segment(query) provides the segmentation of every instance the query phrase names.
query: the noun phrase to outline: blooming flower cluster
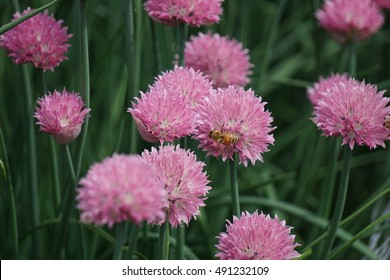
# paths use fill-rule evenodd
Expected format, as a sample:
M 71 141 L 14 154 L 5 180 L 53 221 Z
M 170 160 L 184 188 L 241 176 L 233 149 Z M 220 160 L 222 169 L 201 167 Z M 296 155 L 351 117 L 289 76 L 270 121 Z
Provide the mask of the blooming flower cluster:
M 249 77 L 251 73 L 250 69 L 252 66 L 249 61 L 248 50 L 243 48 L 242 44 L 218 34 L 207 34 L 199 33 L 198 36 L 192 36 L 185 46 L 184 53 L 184 62 L 185 66 L 201 71 L 213 81 L 215 87 L 226 87 L 230 85 L 236 85 L 245 86 L 250 82 Z
M 335 40 L 340 43 L 345 43 L 349 41 L 362 41 L 374 34 L 384 24 L 384 19 L 377 5 L 371 0 L 325 0 L 324 6 L 319 10 L 317 11 L 316 16 L 321 26 L 330 33 Z
M 332 87 L 332 85 L 342 82 L 343 83 L 348 81 L 352 79 L 350 78 L 348 74 L 344 73 L 345 74 L 333 74 L 330 76 L 326 78 L 320 77 L 320 80 L 311 87 L 310 86 L 307 90 L 307 94 L 309 99 L 313 106 L 317 106 L 319 99 L 322 97 L 321 92 L 325 92 Z
M 155 167 L 158 172 L 158 178 L 164 182 L 167 195 L 168 207 L 167 205 L 168 219 L 170 224 L 175 227 L 183 223 L 188 224 L 191 218 L 195 218 L 200 214 L 199 207 L 204 206 L 205 197 L 210 188 L 207 184 L 209 183 L 205 172 L 203 172 L 204 163 L 196 160 L 196 156 L 190 151 L 182 149 L 178 146 L 161 146 L 158 150 L 154 148 L 150 151 L 143 151 L 142 156 L 151 166 Z M 159 224 L 165 222 L 165 218 L 156 219 L 154 222 Z
M 347 143 L 352 150 L 355 144 L 360 145 L 365 145 L 371 148 L 379 146 L 385 147 L 384 141 L 388 139 L 389 135 L 389 131 L 385 124 L 386 119 L 390 113 L 390 107 L 387 105 L 390 99 L 383 96 L 384 91 L 377 92 L 376 86 L 356 81 L 350 78 L 350 80 L 333 84 L 325 91 L 320 92 L 317 104 L 314 109 L 314 122 L 318 128 L 322 130 L 324 136 L 341 136 L 343 139 L 343 145 Z
M 61 20 L 57 21 L 45 11 L 44 13 L 33 16 L 0 36 L 0 46 L 5 48 L 14 63 L 19 64 L 30 62 L 37 68 L 44 70 L 42 71 L 52 70 L 60 64 L 66 58 L 65 54 L 69 47 L 68 40 L 72 35 L 67 33 L 67 27 L 62 26 L 63 21 Z M 17 11 L 14 16 L 14 21 L 22 16 L 32 12 L 32 8 L 28 8 L 21 14 Z
M 223 0 L 169 0 L 165 1 L 157 0 L 149 0 L 145 2 L 144 6 L 150 17 L 159 22 L 169 25 L 175 25 L 182 22 L 194 26 L 208 25 L 219 22 L 222 11 L 221 5 Z
M 266 111 L 264 107 L 266 103 L 261 101 L 261 98 L 255 96 L 252 90 L 245 91 L 242 87 L 229 86 L 227 89 L 219 89 L 199 104 L 199 110 L 198 131 L 193 137 L 200 141 L 199 147 L 206 151 L 207 155 L 222 156 L 223 161 L 227 158 L 233 158 L 233 153 L 238 153 L 239 158 L 241 163 L 246 167 L 248 159 L 253 165 L 257 159 L 262 161 L 262 153 L 268 151 L 268 145 L 273 144 L 274 139 L 271 133 L 273 129 L 271 126 L 272 118 L 270 112 Z M 220 139 L 213 138 L 213 131 L 220 135 Z
M 273 220 L 269 215 L 259 214 L 257 211 L 251 215 L 249 212 L 243 212 L 240 218 L 233 216 L 233 222 L 228 221 L 226 228 L 226 233 L 224 232 L 218 236 L 219 242 L 216 246 L 220 251 L 215 256 L 223 260 L 285 260 L 297 258 L 301 255 L 294 250 L 300 244 L 294 243 L 295 236 L 290 234 L 292 228 L 285 225 L 285 221 L 280 221 L 276 215 Z
M 81 186 L 78 190 L 77 199 L 78 203 L 77 207 L 81 210 L 81 221 L 88 223 L 94 223 L 100 225 L 107 224 L 110 228 L 116 223 L 120 223 L 126 221 L 131 221 L 138 224 L 143 221 L 161 219 L 164 217 L 165 198 L 164 183 L 157 179 L 156 170 L 138 156 L 120 155 L 116 154 L 111 157 L 106 158 L 102 162 L 92 165 L 88 171 L 87 175 L 79 181 Z
M 390 9 L 390 0 L 372 0 L 381 8 Z
M 38 120 L 37 124 L 39 125 L 42 131 L 51 135 L 60 144 L 67 144 L 71 142 L 80 134 L 82 125 L 90 110 L 90 109 L 84 108 L 84 103 L 78 93 L 73 92 L 69 92 L 65 89 L 61 92 L 55 91 L 46 95 L 38 100 L 39 107 L 37 107 L 34 117 Z

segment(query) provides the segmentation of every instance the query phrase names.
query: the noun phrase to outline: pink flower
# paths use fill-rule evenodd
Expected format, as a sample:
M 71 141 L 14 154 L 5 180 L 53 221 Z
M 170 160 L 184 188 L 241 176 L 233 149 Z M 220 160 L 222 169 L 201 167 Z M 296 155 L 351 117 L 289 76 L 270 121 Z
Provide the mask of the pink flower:
M 196 156 L 188 150 L 184 150 L 177 146 L 160 146 L 159 150 L 152 148 L 151 152 L 145 150 L 141 156 L 152 166 L 157 169 L 159 179 L 165 183 L 165 188 L 168 194 L 167 197 L 168 205 L 167 209 L 169 222 L 174 228 L 183 222 L 187 224 L 193 216 L 194 220 L 200 214 L 199 207 L 204 206 L 205 196 L 211 188 L 207 186 L 208 182 L 206 173 L 202 171 L 205 164 L 196 160 Z M 156 219 L 155 223 L 162 223 L 166 220 L 164 219 Z
M 325 92 L 335 84 L 337 83 L 350 81 L 349 80 L 351 79 L 349 75 L 345 73 L 343 74 L 333 74 L 329 77 L 325 78 L 320 77 L 320 80 L 311 87 L 310 86 L 307 90 L 307 95 L 313 106 L 317 105 L 319 100 L 321 97 L 321 92 Z
M 171 70 L 164 73 L 157 78 L 153 86 L 158 86 L 167 90 L 170 92 L 176 92 L 181 95 L 185 97 L 190 106 L 195 109 L 200 101 L 205 97 L 213 90 L 211 81 L 210 81 L 199 71 L 195 71 L 191 68 L 186 68 L 175 66 L 174 70 Z
M 159 22 L 169 25 L 175 25 L 181 22 L 198 27 L 202 25 L 208 25 L 219 22 L 222 11 L 221 5 L 223 0 L 169 0 L 165 1 L 157 0 L 147 0 L 144 6 L 150 17 Z
M 233 159 L 233 153 L 238 153 L 241 162 L 246 166 L 249 159 L 253 165 L 257 159 L 262 161 L 262 153 L 268 151 L 268 145 L 274 143 L 274 139 L 271 133 L 274 128 L 271 127 L 272 118 L 270 112 L 266 111 L 264 107 L 266 103 L 262 102 L 260 97 L 256 97 L 251 89 L 246 91 L 241 87 L 230 86 L 225 89 L 218 89 L 217 92 L 213 93 L 198 106 L 199 110 L 198 132 L 193 136 L 200 141 L 199 147 L 206 151 L 208 155 L 212 155 L 217 157 L 221 155 L 223 160 L 227 158 Z
M 90 110 L 85 108 L 84 102 L 78 94 L 74 92 L 69 92 L 64 89 L 62 93 L 55 90 L 52 94 L 46 95 L 38 100 L 37 102 L 40 107 L 37 107 L 34 116 L 38 121 L 37 123 L 42 131 L 51 135 L 60 144 L 67 144 L 71 142 L 80 134 L 82 125 Z
M 247 212 L 243 212 L 240 218 L 233 216 L 233 222 L 228 221 L 226 228 L 226 233 L 224 232 L 218 236 L 219 242 L 216 246 L 220 251 L 215 256 L 223 260 L 287 260 L 296 258 L 301 255 L 293 249 L 300 244 L 294 243 L 295 235 L 290 234 L 292 228 L 285 225 L 285 221 L 280 221 L 276 215 L 273 220 L 269 215 L 259 214 L 257 211 L 251 215 Z
M 164 217 L 165 198 L 164 183 L 157 179 L 157 173 L 152 167 L 138 156 L 130 155 L 121 155 L 115 154 L 111 157 L 105 158 L 102 162 L 92 165 L 88 171 L 87 175 L 80 180 L 77 198 L 78 203 L 77 208 L 81 209 L 81 221 L 88 223 L 94 223 L 100 225 L 107 224 L 110 228 L 116 223 L 120 223 L 126 221 L 131 221 L 138 224 L 143 221 L 148 220 L 152 220 Z
M 63 60 L 68 58 L 65 55 L 69 47 L 68 40 L 72 35 L 67 33 L 67 27 L 62 27 L 63 20 L 56 21 L 54 17 L 48 15 L 47 10 L 44 13 L 35 15 L 7 32 L 0 36 L 0 46 L 5 48 L 15 64 L 21 64 L 31 62 L 36 68 L 40 68 L 44 71 L 49 70 L 53 71 Z M 14 21 L 22 16 L 32 12 L 32 8 L 27 8 L 21 15 L 18 11 L 14 15 Z
M 389 132 L 385 125 L 386 119 L 390 112 L 390 107 L 388 106 L 389 98 L 383 97 L 384 91 L 377 92 L 376 86 L 352 80 L 335 84 L 325 92 L 320 92 L 321 98 L 314 110 L 314 122 L 318 128 L 322 130 L 324 136 L 340 136 L 344 139 L 342 144 L 349 144 L 351 151 L 355 144 L 360 145 L 365 145 L 371 148 L 376 148 L 377 145 L 385 147 L 384 141 L 389 137 Z
M 135 120 L 141 136 L 145 140 L 151 142 L 171 142 L 182 137 L 187 136 L 195 132 L 195 116 L 186 99 L 180 92 L 174 91 L 170 91 L 161 85 L 155 85 L 150 87 L 149 92 L 145 93 L 141 93 L 141 98 L 135 98 L 137 103 L 132 102 L 132 108 L 127 109 L 132 115 Z
M 324 7 L 316 12 L 316 17 L 323 28 L 330 33 L 335 40 L 340 43 L 345 43 L 349 41 L 362 41 L 364 40 L 376 32 L 384 24 L 384 18 L 377 6 L 373 2 L 372 0 L 325 0 Z
M 191 67 L 195 70 L 200 70 L 213 81 L 215 87 L 226 87 L 229 85 L 240 85 L 244 86 L 250 82 L 248 77 L 253 73 L 249 70 L 252 66 L 249 61 L 248 49 L 243 49 L 243 45 L 235 40 L 230 40 L 217 34 L 205 34 L 199 33 L 197 37 L 192 36 L 189 42 L 186 43 L 184 53 L 184 63 L 186 67 Z
M 390 9 L 390 0 L 372 0 L 379 6 L 377 7 L 388 9 Z

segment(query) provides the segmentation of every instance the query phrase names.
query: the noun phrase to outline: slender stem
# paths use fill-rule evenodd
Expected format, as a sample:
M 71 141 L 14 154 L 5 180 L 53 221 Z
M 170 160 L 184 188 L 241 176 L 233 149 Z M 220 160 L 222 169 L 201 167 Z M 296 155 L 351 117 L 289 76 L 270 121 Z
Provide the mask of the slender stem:
M 343 213 L 346 197 L 348 186 L 351 162 L 351 158 L 352 150 L 347 146 L 345 146 L 344 151 L 343 167 L 341 175 L 339 190 L 334 212 L 329 228 L 329 234 L 325 241 L 325 248 L 322 257 L 324 260 L 328 256 L 331 250 L 336 236 L 336 232 L 339 226 L 340 221 Z
M 353 243 L 361 238 L 367 233 L 373 230 L 376 226 L 389 219 L 390 219 L 390 213 L 387 214 L 377 219 L 358 233 L 350 240 L 342 246 L 335 252 L 329 257 L 329 259 L 333 259 L 342 252 L 353 244 Z
M 229 160 L 230 180 L 231 189 L 232 207 L 233 213 L 236 217 L 240 217 L 240 209 L 239 194 L 238 187 L 237 172 L 237 168 L 236 164 L 237 160 L 236 153 L 234 156 L 234 160 Z
M 272 54 L 273 46 L 278 30 L 278 26 L 280 22 L 282 14 L 286 5 L 287 1 L 288 0 L 280 0 L 278 8 L 275 16 L 271 26 L 269 36 L 268 36 L 263 59 L 260 69 L 259 81 L 264 80 L 267 75 L 266 73 L 270 62 Z M 259 82 L 258 85 L 257 92 L 261 92 L 262 87 L 261 89 L 263 83 Z
M 183 66 L 184 62 L 184 49 L 185 41 L 187 36 L 188 30 L 188 25 L 183 23 L 180 23 L 178 26 L 177 31 L 178 35 L 177 36 L 177 50 L 179 58 L 178 62 L 179 64 L 179 66 Z
M 355 77 L 357 72 L 357 58 L 356 49 L 356 45 L 355 43 L 351 43 L 351 44 L 349 47 L 350 54 L 349 59 L 349 74 L 352 76 L 350 77 Z
M 180 225 L 177 229 L 177 239 L 176 237 L 177 243 L 177 254 L 176 256 L 178 260 L 184 260 L 184 255 L 185 237 L 185 229 L 184 225 Z
M 55 206 L 57 210 L 60 205 L 60 200 L 61 202 L 60 193 L 61 195 L 60 186 L 59 173 L 58 160 L 58 156 L 55 142 L 53 138 L 49 137 L 50 152 L 51 156 L 52 166 L 52 173 L 54 186 Z M 43 71 L 41 71 L 42 81 L 43 95 L 47 94 L 47 86 L 45 74 Z
M 125 225 L 124 223 L 120 223 L 120 224 L 115 225 L 116 235 L 116 242 L 114 248 L 113 260 L 118 260 L 122 259 L 122 252 L 124 244 L 125 238 Z
M 166 214 L 166 219 L 164 223 L 160 226 L 159 238 L 158 257 L 159 260 L 168 260 L 169 258 L 169 226 L 168 211 Z
M 324 218 L 328 219 L 331 209 L 332 203 L 332 199 L 334 192 L 335 186 L 335 182 L 337 171 L 337 164 L 340 151 L 341 139 L 337 138 L 338 139 L 331 139 L 334 140 L 334 147 L 333 152 L 330 159 L 328 170 L 324 185 L 322 186 L 321 199 L 319 206 L 319 215 Z M 320 256 L 323 249 L 323 244 L 314 252 L 314 259 L 316 259 Z
M 13 185 L 10 167 L 9 165 L 7 152 L 3 135 L 1 127 L 0 128 L 0 134 L 1 146 L 3 153 L 5 167 L 7 176 L 6 180 L 8 184 L 9 199 L 11 211 L 11 241 L 13 257 L 16 259 L 20 258 L 19 257 L 19 241 L 18 226 L 16 208 L 15 198 Z
M 90 106 L 90 83 L 89 62 L 88 39 L 87 21 L 86 4 L 86 0 L 78 0 L 79 16 L 79 20 L 80 24 L 79 31 L 81 35 L 81 46 L 80 50 L 81 64 L 81 84 L 82 82 L 81 90 L 81 94 L 83 97 L 87 108 L 91 107 Z M 89 118 L 86 118 L 83 131 L 82 131 L 80 148 L 79 155 L 77 162 L 76 177 L 80 177 L 79 176 L 81 169 L 82 162 L 85 144 L 88 130 Z
M 134 224 L 130 224 L 129 241 L 128 248 L 126 256 L 126 259 L 132 259 L 137 245 L 140 228 L 138 225 Z

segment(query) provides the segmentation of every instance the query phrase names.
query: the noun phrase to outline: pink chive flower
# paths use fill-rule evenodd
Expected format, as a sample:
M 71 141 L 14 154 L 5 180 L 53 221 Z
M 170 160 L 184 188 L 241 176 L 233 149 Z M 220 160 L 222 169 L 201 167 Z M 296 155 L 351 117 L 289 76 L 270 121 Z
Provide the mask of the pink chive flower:
M 35 67 L 43 70 L 44 71 L 49 70 L 53 71 L 63 60 L 68 59 L 65 55 L 69 47 L 68 40 L 72 35 L 67 33 L 68 28 L 62 26 L 63 20 L 56 21 L 54 17 L 48 15 L 47 9 L 44 13 L 35 15 L 7 32 L 0 36 L 0 46 L 5 48 L 8 54 L 12 59 L 15 64 L 32 63 Z M 14 15 L 14 20 L 33 11 L 30 7 L 21 14 L 17 11 Z
M 164 182 L 167 193 L 167 197 L 168 205 L 167 209 L 169 222 L 174 228 L 182 223 L 187 224 L 193 216 L 194 220 L 200 214 L 199 207 L 204 206 L 204 201 L 208 192 L 211 188 L 207 186 L 208 182 L 206 173 L 202 171 L 205 164 L 196 160 L 194 153 L 187 150 L 182 149 L 178 146 L 160 146 L 159 150 L 155 150 L 154 146 L 150 152 L 145 150 L 141 156 L 152 166 L 158 171 L 158 178 Z M 165 218 L 161 219 L 156 219 L 155 223 L 163 223 Z
M 80 134 L 82 125 L 90 110 L 86 108 L 84 103 L 78 93 L 72 92 L 68 92 L 65 88 L 62 93 L 55 90 L 52 95 L 51 93 L 37 100 L 39 107 L 37 107 L 34 116 L 38 121 L 37 124 L 40 126 L 40 130 L 51 135 L 58 144 L 67 144 L 73 141 Z
M 215 256 L 222 260 L 288 260 L 296 258 L 301 255 L 294 250 L 300 244 L 294 243 L 295 235 L 290 234 L 292 227 L 286 226 L 285 221 L 280 221 L 276 215 L 273 220 L 269 215 L 259 214 L 257 211 L 251 215 L 249 212 L 243 212 L 240 218 L 233 216 L 233 222 L 228 221 L 226 228 L 226 233 L 224 232 L 218 236 L 219 242 L 216 246 L 220 251 Z
M 318 102 L 321 97 L 321 92 L 325 92 L 335 84 L 337 83 L 344 82 L 351 80 L 351 78 L 348 74 L 344 73 L 345 74 L 333 74 L 326 78 L 320 77 L 320 80 L 311 87 L 310 86 L 307 90 L 307 94 L 309 99 L 313 106 L 316 106 Z
M 230 85 L 238 85 L 243 86 L 247 85 L 250 81 L 248 77 L 252 74 L 250 70 L 252 66 L 249 61 L 248 50 L 243 48 L 242 44 L 235 40 L 231 40 L 218 34 L 207 34 L 199 33 L 197 37 L 192 36 L 188 42 L 186 42 L 184 52 L 184 62 L 185 66 L 201 71 L 213 81 L 215 87 L 226 87 Z
M 331 36 L 338 42 L 342 44 L 351 41 L 362 41 L 374 34 L 384 24 L 384 18 L 379 9 L 372 0 L 326 0 L 322 9 L 318 10 L 315 15 L 320 24 L 326 31 L 330 32 Z
M 351 150 L 353 149 L 355 144 L 360 145 L 365 145 L 371 148 L 375 148 L 379 145 L 385 147 L 384 141 L 388 139 L 389 135 L 389 131 L 385 126 L 386 119 L 390 112 L 390 106 L 387 106 L 389 99 L 383 96 L 384 91 L 377 92 L 377 87 L 364 82 L 358 82 L 354 80 L 335 84 L 325 92 L 321 92 L 321 98 L 314 110 L 314 116 L 313 121 L 322 132 L 322 136 L 341 136 L 343 140 L 342 144 L 348 144 Z
M 86 176 L 79 181 L 81 187 L 77 190 L 78 194 L 76 198 L 78 202 L 77 207 L 81 212 L 81 221 L 88 223 L 94 223 L 98 225 L 102 225 L 107 224 L 110 228 L 116 223 L 120 223 L 126 221 L 131 221 L 137 224 L 143 221 L 152 220 L 164 217 L 165 198 L 164 183 L 157 179 L 157 173 L 152 167 L 138 156 L 132 155 L 123 155 L 115 154 L 111 157 L 105 158 L 102 162 L 92 165 L 88 171 Z
M 182 137 L 187 136 L 195 132 L 195 116 L 186 99 L 181 93 L 174 91 L 170 91 L 160 85 L 154 85 L 149 88 L 149 92 L 145 93 L 141 93 L 141 98 L 136 98 L 136 103 L 132 102 L 132 108 L 127 109 L 134 118 L 141 136 L 145 140 L 149 142 L 171 142 Z
M 219 22 L 223 10 L 221 6 L 223 0 L 169 0 L 165 1 L 157 0 L 149 0 L 143 5 L 151 18 L 166 25 L 175 25 L 182 22 L 197 27 L 204 25 L 208 25 Z
M 163 88 L 164 88 L 170 92 L 176 92 L 180 94 L 185 97 L 190 106 L 195 109 L 200 101 L 205 97 L 213 90 L 212 83 L 209 79 L 204 76 L 200 71 L 196 71 L 191 68 L 187 68 L 175 66 L 174 70 L 171 70 L 164 73 L 157 78 L 154 84 Z
M 377 6 L 381 8 L 390 9 L 390 0 L 373 0 L 377 5 Z
M 256 160 L 262 161 L 262 153 L 268 151 L 268 145 L 273 144 L 274 139 L 271 133 L 274 128 L 271 127 L 272 118 L 270 112 L 266 111 L 264 107 L 266 103 L 261 101 L 261 97 L 256 97 L 252 90 L 245 91 L 242 87 L 229 86 L 227 89 L 219 89 L 199 104 L 198 108 L 199 118 L 197 132 L 193 137 L 200 141 L 199 147 L 207 152 L 207 156 L 212 155 L 216 157 L 221 156 L 224 161 L 228 158 L 233 159 L 233 154 L 237 152 L 241 163 L 246 167 L 248 159 L 254 165 Z

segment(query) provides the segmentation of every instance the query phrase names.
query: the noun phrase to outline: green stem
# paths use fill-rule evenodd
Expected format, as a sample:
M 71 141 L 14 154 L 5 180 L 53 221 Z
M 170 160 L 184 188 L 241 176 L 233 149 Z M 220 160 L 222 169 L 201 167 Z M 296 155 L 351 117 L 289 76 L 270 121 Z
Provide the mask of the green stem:
M 138 225 L 134 224 L 130 224 L 129 241 L 128 248 L 127 252 L 126 259 L 132 259 L 137 245 L 140 228 Z
M 1 127 L 0 128 L 0 134 L 1 146 L 3 153 L 5 167 L 7 176 L 6 175 L 6 180 L 8 184 L 9 199 L 11 211 L 11 229 L 10 227 L 11 233 L 11 241 L 13 257 L 16 259 L 20 258 L 19 257 L 19 239 L 18 228 L 16 208 L 15 198 L 13 185 L 10 167 L 9 164 L 7 152 L 5 143 Z
M 86 4 L 86 0 L 78 0 L 79 16 L 79 20 L 80 24 L 79 31 L 81 35 L 81 46 L 80 50 L 81 64 L 81 83 L 82 81 L 81 90 L 81 94 L 83 97 L 85 102 L 86 108 L 90 108 L 90 83 L 89 62 L 88 39 L 87 19 Z M 81 169 L 82 162 L 84 151 L 85 144 L 88 130 L 89 118 L 86 118 L 83 131 L 82 131 L 80 148 L 77 162 L 76 177 L 80 177 L 79 176 Z
M 325 242 L 325 247 L 324 252 L 322 255 L 322 259 L 325 259 L 329 254 L 332 248 L 343 212 L 346 199 L 350 171 L 351 161 L 351 156 L 352 152 L 349 146 L 345 146 L 344 151 L 343 167 L 341 175 L 339 190 L 334 213 L 329 227 L 329 234 Z
M 267 69 L 270 63 L 272 54 L 273 46 L 278 30 L 278 28 L 281 18 L 283 12 L 287 2 L 287 0 L 280 0 L 278 8 L 275 16 L 271 26 L 269 36 L 268 36 L 263 59 L 260 69 L 259 81 L 265 79 L 267 75 Z M 261 92 L 262 90 L 262 83 L 259 82 L 258 85 L 257 92 Z
M 177 256 L 176 256 L 178 260 L 184 260 L 184 255 L 185 237 L 185 229 L 184 225 L 180 225 L 177 229 L 177 239 Z
M 163 260 L 168 260 L 169 258 L 169 226 L 168 211 L 166 214 L 166 219 L 164 223 L 160 226 L 159 230 L 159 239 L 158 254 L 158 258 L 156 259 Z
M 326 176 L 324 185 L 322 187 L 321 198 L 319 208 L 319 215 L 324 218 L 328 219 L 331 209 L 332 203 L 332 198 L 334 193 L 337 170 L 337 166 L 341 143 L 341 139 L 337 138 L 331 140 L 334 140 L 334 147 L 333 152 L 331 155 L 330 162 L 328 168 L 327 176 Z M 323 249 L 322 245 L 315 251 L 314 255 L 314 259 L 319 258 Z
M 240 217 L 240 210 L 239 193 L 238 189 L 237 170 L 237 165 L 236 167 L 237 157 L 235 153 L 233 160 L 229 160 L 230 180 L 231 189 L 232 205 L 233 215 L 237 217 Z
M 187 35 L 188 31 L 188 25 L 184 23 L 180 23 L 178 26 L 177 31 L 177 50 L 179 58 L 178 62 L 180 67 L 184 65 L 184 48 Z
M 23 75 L 24 83 L 26 87 L 25 94 L 26 92 L 26 109 L 28 120 L 28 137 L 29 155 L 30 179 L 31 177 L 30 183 L 32 208 L 33 222 L 34 225 L 38 225 L 40 222 L 40 208 L 38 190 L 37 168 L 37 164 L 36 145 L 34 124 L 33 113 L 33 94 L 31 82 L 31 78 L 28 67 L 27 65 L 22 65 L 22 71 Z
M 330 256 L 329 259 L 333 259 L 342 252 L 349 247 L 357 240 L 358 240 L 363 237 L 366 233 L 371 231 L 374 227 L 388 219 L 390 219 L 390 213 L 387 214 L 377 219 L 358 233 L 351 239 Z
M 357 72 L 357 58 L 356 49 L 356 45 L 355 43 L 351 43 L 351 44 L 349 47 L 350 54 L 349 55 L 349 73 L 351 77 L 355 77 Z
M 125 236 L 124 231 L 125 233 L 125 225 L 124 223 L 120 223 L 120 224 L 115 225 L 116 235 L 116 242 L 114 248 L 113 260 L 121 260 L 122 258 L 122 251 L 124 246 Z
M 61 199 L 60 182 L 59 177 L 58 156 L 55 142 L 53 138 L 49 137 L 50 152 L 51 156 L 52 166 L 52 172 L 54 187 L 55 205 L 56 209 L 58 209 L 60 205 Z M 45 72 L 41 71 L 40 70 L 42 77 L 42 81 L 43 95 L 47 94 L 47 85 L 46 81 Z

